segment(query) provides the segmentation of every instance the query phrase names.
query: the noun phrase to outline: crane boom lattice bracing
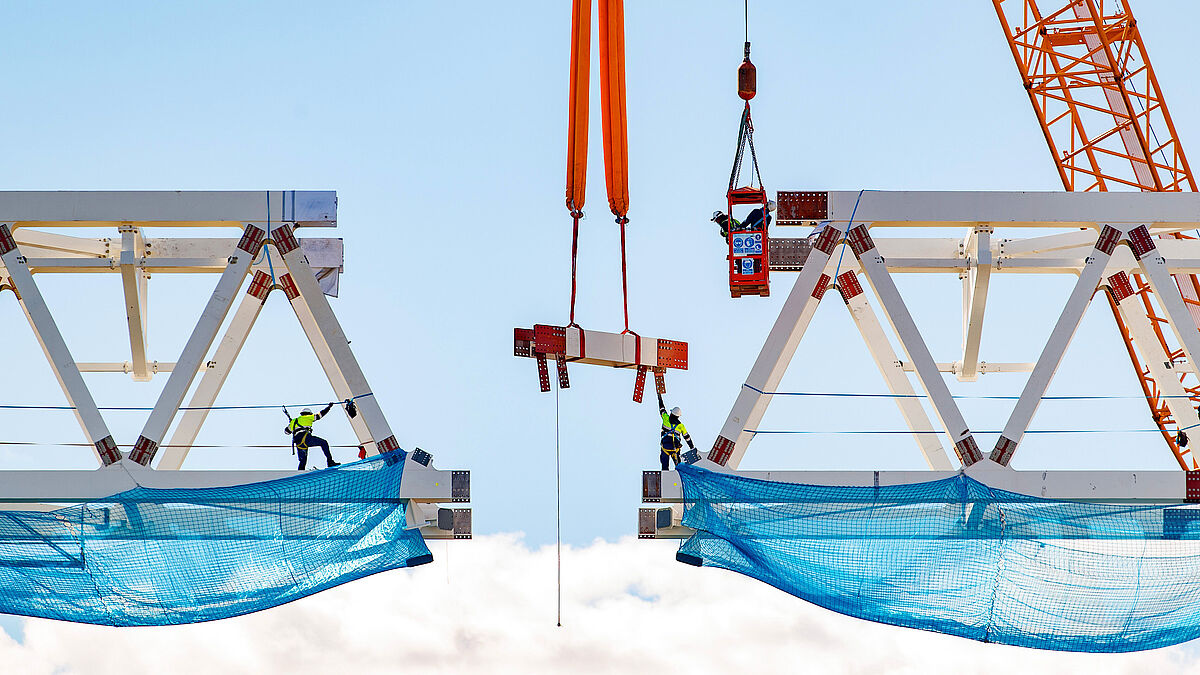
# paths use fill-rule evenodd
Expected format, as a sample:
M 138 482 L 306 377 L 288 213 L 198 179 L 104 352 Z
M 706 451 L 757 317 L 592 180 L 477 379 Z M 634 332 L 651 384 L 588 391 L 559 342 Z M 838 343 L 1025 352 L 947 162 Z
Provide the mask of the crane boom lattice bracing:
M 1196 184 L 1127 0 L 992 0 L 1065 189 L 1075 191 L 1139 190 L 1146 191 L 1196 191 Z M 1155 372 L 1164 353 L 1168 362 L 1178 363 L 1183 353 L 1163 330 L 1165 312 L 1153 299 L 1145 276 L 1133 273 L 1130 284 L 1134 301 L 1118 308 L 1118 300 L 1109 294 L 1109 301 L 1154 420 L 1182 469 L 1200 468 L 1190 449 L 1177 441 L 1182 403 L 1169 397 L 1181 387 L 1191 397 L 1192 410 L 1200 400 L 1200 379 L 1192 369 L 1179 369 L 1169 373 Z M 1200 280 L 1193 274 L 1175 274 L 1174 279 L 1196 324 L 1200 326 Z M 1143 312 L 1152 326 L 1140 340 L 1134 339 L 1142 320 L 1129 321 L 1132 312 Z M 1177 232 L 1165 236 L 1185 238 Z

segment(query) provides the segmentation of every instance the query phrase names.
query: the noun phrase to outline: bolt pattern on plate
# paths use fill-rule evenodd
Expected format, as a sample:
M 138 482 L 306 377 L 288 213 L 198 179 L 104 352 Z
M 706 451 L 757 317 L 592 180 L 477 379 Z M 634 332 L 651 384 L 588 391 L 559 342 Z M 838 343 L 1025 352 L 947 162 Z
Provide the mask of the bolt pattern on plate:
M 261 300 L 265 299 L 270 291 L 271 283 L 271 279 L 269 275 L 260 270 L 255 272 L 253 279 L 247 290 L 247 294 L 257 298 Z
M 813 247 L 812 241 L 806 238 L 773 238 L 768 241 L 769 257 L 769 267 L 771 271 L 801 271 Z
M 557 353 L 555 360 L 560 389 L 566 389 L 570 387 L 566 359 L 564 353 Z
M 547 360 L 545 354 L 540 353 L 536 353 L 535 356 L 539 378 L 540 392 L 549 392 L 551 389 L 548 370 Z
M 662 487 L 662 475 L 661 471 L 647 470 L 643 472 L 643 496 L 642 501 L 652 503 L 661 501 Z
M 873 241 L 869 234 L 866 226 L 862 225 L 857 225 L 848 232 L 847 237 L 848 242 L 852 250 L 856 256 L 861 256 L 866 252 L 875 248 Z
M 1119 230 L 1110 226 L 1106 225 L 1102 230 L 1100 235 L 1095 245 L 1095 249 L 1110 256 L 1121 239 L 1121 234 Z
M 537 324 L 534 328 L 534 351 L 546 354 L 566 353 L 566 340 L 565 327 L 549 325 Z
M 968 466 L 982 460 L 982 455 L 973 436 L 967 436 L 954 445 L 960 460 L 964 466 Z
M 859 281 L 855 272 L 851 270 L 841 274 L 837 278 L 839 292 L 847 303 L 853 298 L 863 293 L 863 289 Z
M 640 404 L 643 400 L 644 390 L 646 378 L 647 367 L 639 365 L 636 372 L 633 396 L 633 401 Z
M 1192 470 L 1186 471 L 1185 488 L 1185 501 L 1190 502 L 1200 502 L 1200 471 Z
M 1141 225 L 1131 230 L 1128 235 L 1131 247 L 1134 253 L 1136 258 L 1140 259 L 1150 252 L 1156 250 L 1156 246 L 1145 225 Z
M 455 508 L 453 516 L 453 533 L 454 539 L 472 539 L 472 510 L 468 508 Z
M 1017 443 L 1011 439 L 1001 436 L 998 440 L 996 445 L 990 457 L 994 461 L 1002 465 L 1007 465 L 1016 449 Z
M 1129 277 L 1124 271 L 1118 271 L 1117 273 L 1109 277 L 1109 283 L 1113 296 L 1115 302 L 1120 302 L 1134 293 Z
M 686 370 L 688 367 L 688 343 L 686 342 L 659 338 L 657 341 L 657 363 L 660 368 L 673 368 Z
M 16 249 L 17 245 L 13 236 L 7 224 L 0 224 L 0 254 L 5 254 Z
M 534 357 L 533 347 L 534 333 L 533 329 L 518 328 L 514 328 L 514 355 L 518 357 Z
M 655 538 L 657 527 L 657 509 L 653 508 L 640 508 L 638 516 L 638 539 L 651 539 Z
M 818 300 L 822 299 L 829 286 L 832 278 L 826 274 L 821 274 L 812 292 L 812 297 Z
M 243 234 L 237 245 L 237 248 L 248 253 L 254 257 L 262 247 L 266 235 L 264 230 L 253 225 L 247 225 Z
M 451 494 L 452 502 L 470 502 L 470 472 L 465 470 L 454 470 L 451 476 Z
M 660 395 L 666 394 L 665 375 L 665 371 L 661 368 L 654 368 L 654 377 L 656 388 L 656 392 Z
M 119 449 L 111 435 L 96 442 L 95 445 L 98 453 L 106 466 L 120 461 L 121 457 Z
M 283 290 L 289 302 L 299 297 L 299 290 L 290 274 L 283 274 L 279 279 L 279 284 Z
M 159 444 L 143 436 L 140 435 L 130 454 L 130 459 L 135 462 L 147 467 L 155 455 Z
M 709 460 L 724 467 L 732 454 L 735 444 L 733 441 L 722 436 L 718 436 L 708 457 Z
M 838 239 L 844 234 L 835 228 L 827 226 L 820 231 L 812 245 L 812 248 L 830 256 L 837 244 Z
M 777 220 L 783 222 L 825 220 L 828 216 L 828 193 L 824 191 L 777 191 Z
M 280 225 L 272 228 L 271 235 L 273 241 L 277 249 L 281 255 L 285 255 L 299 247 L 298 242 L 290 225 L 284 223 Z
M 431 461 L 432 457 L 430 453 L 418 447 L 412 453 L 411 458 L 413 461 L 422 465 L 428 467 Z

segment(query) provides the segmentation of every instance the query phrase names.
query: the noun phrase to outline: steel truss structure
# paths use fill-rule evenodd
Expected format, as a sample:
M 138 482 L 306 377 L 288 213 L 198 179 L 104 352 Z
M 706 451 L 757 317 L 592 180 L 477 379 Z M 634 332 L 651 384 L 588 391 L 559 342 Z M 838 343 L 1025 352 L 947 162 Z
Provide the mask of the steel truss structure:
M 1200 194 L 1181 193 L 891 192 L 780 192 L 779 225 L 818 225 L 796 280 L 707 458 L 693 462 L 717 471 L 736 471 L 821 300 L 832 287 L 841 295 L 930 470 L 923 472 L 770 472 L 770 479 L 818 485 L 864 485 L 930 481 L 965 471 L 981 483 L 1017 492 L 1066 499 L 1172 502 L 1200 501 L 1200 472 L 1013 471 L 1009 466 L 1091 299 L 1098 290 L 1111 297 L 1145 362 L 1151 367 L 1181 428 L 1200 424 L 1200 416 L 1190 403 L 1176 372 L 1194 372 L 1200 356 L 1200 333 L 1172 275 L 1200 273 L 1200 240 L 1161 237 L 1200 226 Z M 1009 273 L 1065 274 L 1077 280 L 1036 362 L 988 364 L 979 355 L 991 276 Z M 962 350 L 954 362 L 935 362 L 893 279 L 896 273 L 955 274 L 962 284 Z M 1029 376 L 998 441 L 988 454 L 980 448 L 942 376 L 946 371 L 967 382 L 989 372 L 1029 372 Z M 639 537 L 687 535 L 678 525 L 682 506 L 642 509 Z M 678 477 L 672 472 L 650 471 L 643 476 L 643 501 L 670 501 L 678 498 Z M 905 355 L 898 357 L 860 281 L 865 278 Z M 874 237 L 888 228 L 920 228 L 937 233 L 958 230 L 960 236 Z M 1140 306 L 1143 296 L 1154 299 L 1166 327 L 1154 326 Z M 1041 228 L 1047 234 L 1012 238 L 996 236 L 1006 228 Z M 1134 273 L 1144 276 L 1149 290 L 1139 297 L 1129 280 Z M 1164 349 L 1156 331 L 1168 333 L 1174 357 Z M 930 422 L 919 399 L 928 400 L 938 420 Z M 918 396 L 907 375 L 913 372 L 922 391 Z M 941 437 L 926 432 L 940 428 Z
M 353 399 L 360 414 L 349 420 L 362 449 L 380 454 L 400 447 L 326 297 L 326 290 L 335 293 L 342 264 L 342 244 L 338 238 L 297 238 L 295 231 L 305 227 L 336 227 L 337 198 L 332 191 L 249 191 L 245 192 L 0 192 L 0 290 L 12 290 L 102 468 L 98 471 L 0 471 L 0 504 L 16 508 L 53 508 L 39 503 L 67 503 L 99 498 L 139 485 L 154 487 L 215 487 L 275 479 L 295 472 L 179 471 L 270 293 L 278 289 L 286 296 L 338 399 Z M 130 360 L 122 362 L 76 363 L 34 278 L 49 273 L 121 275 L 130 344 Z M 217 273 L 218 281 L 180 355 L 172 362 L 150 360 L 146 338 L 148 280 L 153 273 Z M 470 509 L 439 509 L 439 502 L 469 502 L 469 472 L 432 469 L 430 454 L 419 450 L 410 453 L 400 498 L 409 499 L 409 523 L 435 538 L 470 537 Z M 81 374 L 85 372 L 124 372 L 141 382 L 167 372 L 166 381 L 140 435 L 127 455 L 121 452 Z M 149 237 L 147 230 L 162 228 L 232 228 L 241 232 L 238 238 Z M 66 235 L 61 231 L 82 227 L 112 227 L 118 236 L 99 239 Z M 248 276 L 252 278 L 224 334 L 216 339 Z M 198 374 L 200 379 L 169 442 L 164 442 Z M 277 278 L 265 247 L 274 247 L 280 273 Z

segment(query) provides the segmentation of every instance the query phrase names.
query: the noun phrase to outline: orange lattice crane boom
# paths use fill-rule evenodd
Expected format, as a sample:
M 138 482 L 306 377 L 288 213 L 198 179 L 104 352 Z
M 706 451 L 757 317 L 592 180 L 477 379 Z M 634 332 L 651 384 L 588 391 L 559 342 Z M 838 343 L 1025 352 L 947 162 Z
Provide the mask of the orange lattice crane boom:
M 1145 191 L 1197 191 L 1197 187 L 1127 0 L 992 0 L 1066 191 L 1140 190 Z M 1183 469 L 1200 468 L 1179 431 L 1197 423 L 1195 408 L 1200 399 L 1200 380 L 1190 368 L 1172 369 L 1168 377 L 1177 377 L 1189 398 L 1187 405 L 1163 394 L 1163 374 L 1155 375 L 1138 352 L 1131 332 L 1111 291 L 1107 295 L 1155 421 Z M 1161 326 L 1166 322 L 1142 275 L 1131 275 L 1133 292 L 1139 296 L 1154 335 L 1172 364 L 1182 357 L 1182 351 L 1168 339 Z M 1200 327 L 1200 282 L 1195 275 L 1178 274 L 1173 276 L 1194 319 Z M 1166 235 L 1184 239 L 1181 233 Z

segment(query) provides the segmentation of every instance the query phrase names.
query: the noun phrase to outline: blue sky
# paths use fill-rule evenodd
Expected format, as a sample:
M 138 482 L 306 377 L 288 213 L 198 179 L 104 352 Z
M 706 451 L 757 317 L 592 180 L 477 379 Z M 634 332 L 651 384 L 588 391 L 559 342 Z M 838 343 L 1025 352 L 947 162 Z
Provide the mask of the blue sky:
M 347 268 L 335 309 L 403 447 L 432 450 L 440 468 L 471 468 L 477 533 L 523 531 L 532 545 L 554 539 L 554 397 L 538 392 L 533 361 L 511 357 L 512 327 L 567 322 L 570 222 L 563 204 L 570 7 L 565 3 L 355 3 L 334 11 L 327 3 L 273 3 L 134 3 L 117 11 L 90 3 L 18 4 L 5 8 L 1 185 L 8 189 L 337 189 Z M 751 33 L 761 89 L 754 110 L 762 171 L 770 189 L 1057 189 L 1061 188 L 990 4 L 937 1 L 918 3 L 753 3 Z M 690 370 L 668 377 L 669 403 L 680 405 L 699 446 L 709 447 L 792 281 L 780 274 L 773 298 L 730 300 L 725 289 L 722 245 L 706 218 L 723 200 L 740 108 L 734 77 L 742 42 L 740 2 L 644 3 L 627 6 L 631 223 L 629 227 L 631 327 L 643 334 L 690 341 Z M 641 469 L 656 465 L 656 411 L 630 402 L 633 374 L 573 366 L 572 388 L 561 396 L 564 538 L 577 544 L 633 532 Z M 320 401 L 333 396 L 282 298 L 273 295 L 218 402 L 244 404 Z M 604 193 L 598 111 L 594 110 L 589 197 L 581 244 L 579 322 L 598 331 L 621 329 L 617 236 Z M 1144 0 L 1134 8 L 1186 148 L 1200 130 L 1200 91 L 1194 85 L 1196 5 Z M 39 277 L 78 361 L 127 359 L 118 279 Z M 983 359 L 1033 361 L 1069 288 L 1062 279 L 1002 278 L 994 282 Z M 839 301 L 822 307 L 782 388 L 794 390 L 885 391 Z M 744 468 L 921 468 L 920 456 L 907 438 L 834 436 L 761 438 L 753 446 Z M 1149 434 L 1030 438 L 1016 463 L 1020 467 L 1173 467 L 1168 451 Z M 1137 387 L 1105 307 L 1088 313 L 1051 393 L 1136 394 Z M 151 283 L 151 358 L 174 361 L 216 278 L 161 276 Z M 63 398 L 12 299 L 0 301 L 10 372 L 3 403 L 60 403 Z M 952 360 L 959 346 L 959 287 L 953 279 L 903 278 L 900 283 L 937 360 Z M 851 409 L 838 401 L 787 401 L 774 404 L 763 428 L 896 429 L 903 423 L 886 400 Z M 1141 402 L 1045 405 L 1033 424 L 1041 428 L 1150 428 Z M 214 413 L 199 442 L 226 445 L 281 442 L 278 411 Z M 6 438 L 50 443 L 80 440 L 69 413 L 3 413 Z M 87 376 L 101 405 L 150 405 L 164 379 L 140 386 L 114 374 Z M 286 450 L 196 450 L 187 466 L 288 467 Z M 86 453 L 42 446 L 0 450 L 2 467 L 89 466 Z M 999 429 L 1010 403 L 966 402 L 963 410 L 974 429 Z M 1018 393 L 1022 376 L 989 376 L 973 387 L 950 382 L 956 393 Z M 124 446 L 138 437 L 140 413 L 109 413 L 109 423 Z M 323 429 L 334 443 L 352 440 L 349 425 L 333 419 Z

